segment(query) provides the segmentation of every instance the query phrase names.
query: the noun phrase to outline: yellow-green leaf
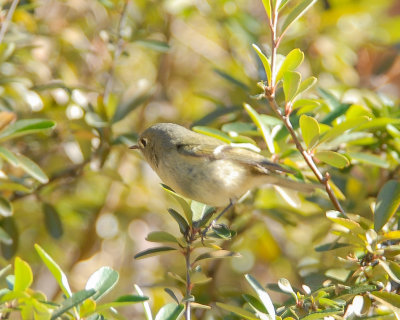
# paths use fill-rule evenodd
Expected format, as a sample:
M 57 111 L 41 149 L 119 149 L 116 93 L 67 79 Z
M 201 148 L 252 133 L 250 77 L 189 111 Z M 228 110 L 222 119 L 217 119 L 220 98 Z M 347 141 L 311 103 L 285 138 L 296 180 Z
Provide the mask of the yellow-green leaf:
M 395 180 L 391 180 L 386 183 L 379 192 L 374 213 L 374 229 L 377 231 L 381 230 L 382 228 L 388 221 L 393 215 L 396 211 L 400 204 L 400 182 Z
M 315 157 L 321 161 L 334 167 L 339 168 L 343 168 L 349 165 L 350 162 L 349 162 L 348 158 L 343 155 L 333 151 L 320 151 L 315 154 Z
M 300 73 L 296 72 L 288 71 L 289 72 L 285 72 L 283 79 L 283 88 L 286 102 L 292 101 L 296 96 L 298 92 L 299 86 L 301 81 L 301 77 Z
M 303 138 L 306 145 L 308 149 L 312 149 L 317 143 L 319 139 L 320 129 L 318 122 L 315 118 L 306 115 L 302 115 L 300 118 L 299 122 Z
M 276 83 L 283 78 L 286 72 L 294 71 L 302 62 L 304 58 L 304 54 L 300 49 L 296 48 L 290 52 L 289 53 L 281 65 L 279 70 L 276 76 Z

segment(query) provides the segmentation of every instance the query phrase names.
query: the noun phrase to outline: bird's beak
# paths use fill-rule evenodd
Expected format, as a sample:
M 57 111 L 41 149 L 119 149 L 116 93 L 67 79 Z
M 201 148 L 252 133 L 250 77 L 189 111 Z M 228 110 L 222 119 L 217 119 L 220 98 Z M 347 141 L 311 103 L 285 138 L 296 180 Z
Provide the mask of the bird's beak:
M 128 148 L 130 149 L 139 149 L 139 146 L 137 145 L 133 145 Z

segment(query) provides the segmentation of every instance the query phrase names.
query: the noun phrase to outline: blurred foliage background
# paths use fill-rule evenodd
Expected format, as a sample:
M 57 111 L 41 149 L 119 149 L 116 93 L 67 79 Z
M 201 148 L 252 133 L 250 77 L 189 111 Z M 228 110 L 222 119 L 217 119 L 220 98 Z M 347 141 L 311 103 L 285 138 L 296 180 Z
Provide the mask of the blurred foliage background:
M 164 230 L 177 234 L 178 228 L 167 213 L 167 207 L 176 207 L 174 200 L 159 186 L 160 182 L 139 153 L 128 149 L 142 130 L 155 122 L 174 122 L 188 127 L 198 125 L 217 128 L 234 121 L 251 121 L 241 104 L 247 102 L 260 112 L 269 112 L 265 102 L 252 99 L 259 91 L 256 83 L 265 77 L 261 64 L 250 44 L 255 43 L 267 51 L 270 35 L 262 2 L 257 0 L 142 0 L 120 1 L 105 0 L 19 1 L 0 46 L 0 123 L 2 130 L 22 119 L 47 119 L 55 122 L 55 127 L 47 123 L 48 130 L 34 130 L 1 141 L 1 146 L 14 153 L 24 155 L 41 167 L 49 180 L 37 178 L 37 171 L 14 166 L 3 157 L 0 174 L 0 191 L 6 207 L 12 205 L 12 210 L 5 210 L 0 224 L 9 237 L 3 234 L 1 264 L 5 267 L 17 254 L 32 266 L 35 277 L 33 288 L 54 299 L 60 294 L 58 286 L 33 249 L 33 244 L 38 243 L 54 258 L 68 275 L 73 290 L 82 290 L 89 275 L 102 266 L 110 266 L 120 273 L 120 281 L 110 295 L 115 296 L 133 292 L 133 284 L 139 284 L 155 311 L 172 299 L 162 289 L 177 287 L 176 282 L 167 276 L 167 271 L 184 272 L 183 257 L 169 255 L 134 261 L 134 254 L 149 247 L 146 236 L 151 231 Z M 398 0 L 319 0 L 287 33 L 280 47 L 280 54 L 286 54 L 294 48 L 300 48 L 306 55 L 300 71 L 304 77 L 315 75 L 318 79 L 318 87 L 327 90 L 339 100 L 365 110 L 373 105 L 386 117 L 399 118 L 400 66 L 400 8 Z M 316 286 L 326 278 L 325 270 L 335 264 L 335 254 L 315 252 L 314 247 L 333 239 L 330 222 L 324 214 L 333 206 L 325 196 L 318 194 L 311 198 L 301 197 L 301 206 L 293 209 L 274 189 L 267 188 L 255 192 L 225 219 L 238 234 L 222 246 L 242 254 L 242 259 L 216 260 L 204 264 L 203 269 L 214 280 L 195 288 L 194 294 L 200 303 L 209 304 L 222 299 L 228 301 L 249 290 L 242 274 L 251 273 L 262 283 L 275 283 L 284 276 L 295 286 Z M 366 163 L 342 169 L 327 169 L 345 196 L 345 210 L 373 219 L 370 206 L 383 184 L 389 179 L 399 179 L 399 138 L 385 144 L 388 133 L 380 129 L 372 134 L 379 139 L 368 146 L 370 152 L 382 158 L 383 164 Z M 0 15 L 2 25 L 6 24 L 12 1 L 2 1 Z M 142 307 L 133 306 L 121 311 L 129 318 L 142 317 Z M 197 312 L 198 319 L 220 319 L 222 311 Z M 273 301 L 283 301 L 283 294 L 272 293 Z M 319 99 L 320 93 L 313 89 L 307 96 Z M 262 150 L 267 148 L 261 139 L 256 139 Z

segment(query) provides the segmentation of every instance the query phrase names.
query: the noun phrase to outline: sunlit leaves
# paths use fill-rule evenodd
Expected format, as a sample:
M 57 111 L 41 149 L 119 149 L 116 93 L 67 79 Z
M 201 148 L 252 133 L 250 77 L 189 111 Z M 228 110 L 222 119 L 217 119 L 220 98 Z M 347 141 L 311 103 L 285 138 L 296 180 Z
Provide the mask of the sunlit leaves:
M 19 120 L 14 123 L 10 125 L 4 130 L 0 132 L 0 141 L 3 141 L 15 138 L 23 135 L 35 133 L 45 131 L 54 128 L 55 122 L 51 120 L 43 119 L 26 119 L 22 120 Z
M 290 25 L 301 17 L 316 1 L 317 0 L 303 0 L 289 13 L 284 22 L 282 26 L 281 31 L 282 34 L 286 32 Z
M 321 161 L 326 163 L 334 167 L 339 168 L 343 168 L 349 165 L 350 163 L 347 157 L 337 152 L 331 151 L 319 151 L 315 153 L 315 157 Z
M 42 249 L 38 244 L 35 244 L 35 248 L 40 257 L 52 274 L 58 283 L 61 289 L 66 296 L 67 297 L 71 297 L 72 293 L 71 289 L 70 288 L 68 280 L 65 274 L 56 262 L 51 258 L 49 254 Z
M 253 44 L 253 49 L 255 50 L 259 57 L 264 67 L 268 84 L 271 84 L 271 68 L 270 63 L 268 59 L 257 45 Z
M 283 82 L 283 88 L 285 96 L 286 101 L 291 101 L 296 97 L 300 85 L 301 77 L 300 73 L 288 71 L 284 73 Z
M 171 303 L 162 307 L 159 311 L 155 317 L 155 320 L 175 320 L 180 319 L 183 314 L 185 308 L 183 304 L 179 304 Z
M 137 259 L 141 259 L 150 257 L 155 256 L 159 256 L 157 255 L 168 253 L 172 251 L 176 251 L 176 248 L 163 246 L 164 247 L 157 247 L 149 249 L 142 251 L 134 256 L 136 260 Z
M 6 217 L 11 216 L 13 213 L 13 208 L 11 203 L 5 198 L 0 196 L 0 215 Z
M 15 271 L 15 279 L 13 291 L 17 292 L 21 291 L 25 291 L 28 287 L 29 288 L 33 281 L 33 276 L 32 271 L 28 263 L 17 257 L 15 260 L 14 273 Z
M 282 79 L 287 72 L 293 72 L 302 62 L 304 58 L 304 53 L 299 49 L 294 49 L 286 56 L 277 73 L 276 78 L 276 82 L 277 82 Z
M 389 180 L 383 187 L 379 192 L 376 204 L 374 215 L 374 228 L 377 232 L 382 228 L 393 215 L 396 211 L 400 204 L 400 183 L 395 180 Z
M 301 131 L 302 131 L 302 136 L 306 145 L 308 149 L 312 149 L 314 145 L 318 142 L 319 138 L 320 130 L 319 125 L 317 120 L 312 117 L 306 115 L 302 115 L 299 122 Z

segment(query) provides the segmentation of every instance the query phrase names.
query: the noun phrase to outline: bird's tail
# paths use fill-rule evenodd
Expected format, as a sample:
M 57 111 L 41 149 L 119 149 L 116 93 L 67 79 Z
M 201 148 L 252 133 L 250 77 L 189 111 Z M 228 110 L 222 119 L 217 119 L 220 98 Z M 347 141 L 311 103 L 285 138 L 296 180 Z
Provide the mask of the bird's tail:
M 281 176 L 268 176 L 268 180 L 267 183 L 273 185 L 297 191 L 304 193 L 311 193 L 315 191 L 317 189 L 323 189 L 323 186 L 320 184 L 307 183 L 299 181 L 292 180 L 288 178 Z

